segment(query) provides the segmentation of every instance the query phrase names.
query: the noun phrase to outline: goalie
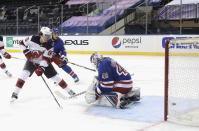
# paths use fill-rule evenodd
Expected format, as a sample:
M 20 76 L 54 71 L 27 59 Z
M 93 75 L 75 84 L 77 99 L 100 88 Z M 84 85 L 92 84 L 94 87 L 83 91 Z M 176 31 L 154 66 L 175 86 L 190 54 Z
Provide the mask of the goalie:
M 91 55 L 90 60 L 90 61 L 98 72 L 98 76 L 94 78 L 85 95 L 85 99 L 88 104 L 90 104 L 96 102 L 96 100 L 100 100 L 104 99 L 110 103 L 113 107 L 122 109 L 124 108 L 131 103 L 135 101 L 139 101 L 140 99 L 140 89 L 133 89 L 131 75 L 119 64 L 111 58 L 109 57 L 104 57 L 100 54 L 96 52 Z M 102 103 L 101 103 L 101 104 L 105 105 Z

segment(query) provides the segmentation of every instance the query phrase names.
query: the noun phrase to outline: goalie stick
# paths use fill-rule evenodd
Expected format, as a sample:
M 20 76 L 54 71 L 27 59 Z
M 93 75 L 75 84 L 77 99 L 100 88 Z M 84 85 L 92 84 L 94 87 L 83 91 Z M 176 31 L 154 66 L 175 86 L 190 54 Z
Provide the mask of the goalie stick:
M 57 91 L 59 90 L 55 91 L 55 94 L 64 100 L 66 100 L 71 99 L 86 93 L 86 91 L 83 91 L 72 96 L 70 96 L 68 97 L 63 94 L 59 91 Z

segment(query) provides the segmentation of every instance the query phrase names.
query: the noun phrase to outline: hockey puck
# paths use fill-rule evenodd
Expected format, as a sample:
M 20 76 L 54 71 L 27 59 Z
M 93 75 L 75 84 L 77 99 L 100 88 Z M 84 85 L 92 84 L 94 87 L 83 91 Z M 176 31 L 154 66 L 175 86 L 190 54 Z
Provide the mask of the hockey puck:
M 176 105 L 175 101 L 174 103 L 173 101 L 172 105 Z

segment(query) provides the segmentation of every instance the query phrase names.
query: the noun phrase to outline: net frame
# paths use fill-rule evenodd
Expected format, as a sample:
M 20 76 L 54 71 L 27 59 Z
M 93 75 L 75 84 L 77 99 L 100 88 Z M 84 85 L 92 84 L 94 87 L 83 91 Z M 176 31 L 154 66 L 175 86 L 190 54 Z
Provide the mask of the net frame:
M 199 45 L 199 37 L 195 37 L 193 38 L 179 38 L 170 40 L 166 40 L 165 45 L 165 80 L 164 87 L 165 85 L 164 107 L 164 120 L 167 121 L 168 119 L 168 114 L 169 94 L 169 58 L 170 60 L 169 55 L 170 51 L 169 50 L 170 44 L 175 43 L 179 43 L 181 45 L 189 45 L 194 44 Z M 179 119 L 177 118 L 169 118 L 169 121 L 172 121 L 177 123 L 186 125 L 199 126 L 199 123 L 195 123 L 191 121 L 188 120 L 190 118 L 188 117 L 183 117 L 187 119 L 187 120 L 179 120 L 181 116 L 182 117 L 184 116 L 180 115 L 179 114 Z M 183 50 L 181 52 L 180 50 L 174 54 L 172 55 L 175 56 L 197 56 L 198 58 L 199 54 L 199 46 L 197 47 L 196 47 L 198 50 L 198 52 L 194 51 L 190 51 L 189 53 L 184 53 Z M 189 114 L 191 114 L 197 111 L 197 114 L 199 114 L 199 108 L 196 109 L 188 112 L 183 115 L 185 115 L 189 116 Z M 196 117 L 198 121 L 199 121 L 199 117 Z

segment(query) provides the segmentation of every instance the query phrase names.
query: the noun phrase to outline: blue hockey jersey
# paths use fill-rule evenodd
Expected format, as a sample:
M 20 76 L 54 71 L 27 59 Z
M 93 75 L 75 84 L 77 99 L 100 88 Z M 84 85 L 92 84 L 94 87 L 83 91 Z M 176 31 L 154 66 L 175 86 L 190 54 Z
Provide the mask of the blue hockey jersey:
M 64 45 L 64 43 L 62 39 L 58 37 L 58 39 L 54 41 L 50 40 L 51 45 L 52 44 L 54 52 L 57 54 L 63 55 L 66 56 L 66 51 Z
M 131 75 L 119 64 L 115 61 L 109 57 L 104 57 L 102 61 L 100 61 L 98 69 L 98 78 L 100 82 L 100 83 L 99 87 L 102 92 L 103 93 L 107 93 L 113 91 L 119 92 L 123 94 L 125 94 L 129 92 L 132 88 L 132 84 Z

